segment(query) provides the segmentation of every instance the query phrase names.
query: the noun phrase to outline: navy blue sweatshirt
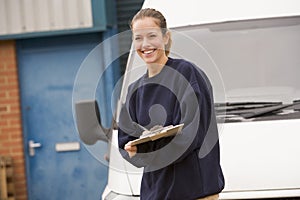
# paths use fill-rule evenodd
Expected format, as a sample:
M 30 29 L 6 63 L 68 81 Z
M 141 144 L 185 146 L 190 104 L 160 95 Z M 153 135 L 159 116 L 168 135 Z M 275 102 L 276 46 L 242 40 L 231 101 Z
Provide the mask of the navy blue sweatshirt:
M 169 58 L 166 64 L 160 73 L 149 79 L 147 73 L 135 82 L 129 86 L 126 103 L 121 110 L 119 121 L 119 130 L 118 135 L 120 152 L 125 159 L 137 167 L 144 167 L 144 171 L 141 186 L 141 190 L 140 195 L 142 200 L 162 200 L 166 199 L 175 200 L 192 200 L 214 194 L 220 193 L 224 187 L 224 179 L 220 164 L 219 146 L 217 125 L 214 111 L 212 90 L 211 85 L 206 75 L 198 68 L 191 63 L 182 59 L 175 59 Z M 174 137 L 168 137 L 138 145 L 137 146 L 138 152 L 134 157 L 130 158 L 124 148 L 126 143 L 137 138 L 142 134 L 142 130 L 131 122 L 135 122 L 149 129 L 156 125 L 160 125 L 164 126 L 185 123 L 182 132 Z

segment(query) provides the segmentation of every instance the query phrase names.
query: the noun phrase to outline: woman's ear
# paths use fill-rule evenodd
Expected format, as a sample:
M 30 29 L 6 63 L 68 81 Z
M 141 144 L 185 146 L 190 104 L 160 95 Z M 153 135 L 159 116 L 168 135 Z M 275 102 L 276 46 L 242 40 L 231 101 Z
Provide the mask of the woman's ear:
M 164 43 L 166 46 L 169 42 L 170 36 L 170 31 L 167 31 L 164 35 Z

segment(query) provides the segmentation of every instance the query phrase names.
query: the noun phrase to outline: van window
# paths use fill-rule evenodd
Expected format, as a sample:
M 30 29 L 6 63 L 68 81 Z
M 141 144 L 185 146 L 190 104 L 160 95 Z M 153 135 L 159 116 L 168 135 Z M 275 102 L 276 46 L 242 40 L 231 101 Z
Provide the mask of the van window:
M 182 58 L 192 61 L 204 71 L 205 71 L 212 83 L 214 90 L 214 94 L 217 114 L 220 119 L 225 119 L 225 122 L 237 122 L 259 120 L 290 119 L 300 118 L 300 106 L 298 105 L 300 98 L 300 58 L 299 54 L 300 50 L 300 17 L 286 17 L 284 18 L 277 18 L 232 22 L 204 25 L 180 27 L 171 30 L 173 42 L 170 55 L 171 57 Z M 124 102 L 128 85 L 139 78 L 147 70 L 141 59 L 133 51 L 130 56 L 123 84 L 122 96 Z

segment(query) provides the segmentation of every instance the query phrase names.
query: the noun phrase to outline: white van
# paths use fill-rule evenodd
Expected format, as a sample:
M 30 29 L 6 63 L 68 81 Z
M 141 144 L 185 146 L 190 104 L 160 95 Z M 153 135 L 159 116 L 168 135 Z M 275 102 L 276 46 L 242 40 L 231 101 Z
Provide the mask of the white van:
M 266 0 L 262 1 L 254 0 L 244 1 L 234 0 L 220 1 L 212 0 L 208 1 L 192 0 L 145 0 L 143 7 L 150 7 L 161 11 L 166 18 L 173 37 L 173 44 L 170 57 L 184 58 L 197 64 L 208 75 L 214 88 L 215 106 L 218 120 L 221 157 L 221 164 L 225 178 L 225 188 L 220 195 L 220 199 L 248 199 L 300 197 L 300 26 L 300 0 Z M 95 113 L 95 101 L 81 101 L 76 104 L 76 113 L 78 130 L 83 141 L 89 144 L 99 140 L 109 141 L 109 160 L 108 183 L 102 196 L 103 200 L 113 200 L 139 199 L 142 170 L 135 167 L 122 158 L 118 149 L 117 129 L 105 130 L 91 117 L 91 113 Z M 142 62 L 133 50 L 129 58 L 121 93 L 120 102 L 124 102 L 128 85 L 145 73 L 146 68 L 142 67 Z

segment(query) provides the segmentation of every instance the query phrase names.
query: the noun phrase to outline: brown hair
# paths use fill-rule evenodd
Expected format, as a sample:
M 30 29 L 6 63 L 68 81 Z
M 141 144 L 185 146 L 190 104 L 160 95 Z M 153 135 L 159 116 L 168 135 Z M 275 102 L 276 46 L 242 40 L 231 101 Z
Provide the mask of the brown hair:
M 152 8 L 146 8 L 141 10 L 137 13 L 135 15 L 132 19 L 130 25 L 131 30 L 133 25 L 133 24 L 135 20 L 146 18 L 144 17 L 149 17 L 154 18 L 157 23 L 156 23 L 161 29 L 164 36 L 167 32 L 168 31 L 167 26 L 166 20 L 162 13 Z M 172 42 L 171 35 L 170 35 L 168 43 L 165 46 L 165 54 L 168 56 L 170 52 L 171 44 Z

